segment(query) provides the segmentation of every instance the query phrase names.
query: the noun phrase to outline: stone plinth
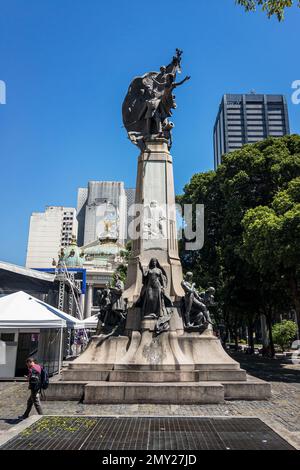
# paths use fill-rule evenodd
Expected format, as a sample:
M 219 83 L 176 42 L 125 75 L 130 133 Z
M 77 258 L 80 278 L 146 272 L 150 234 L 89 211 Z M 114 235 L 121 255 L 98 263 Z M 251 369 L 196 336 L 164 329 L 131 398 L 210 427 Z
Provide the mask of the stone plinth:
M 85 397 L 84 402 L 89 404 L 96 403 L 147 403 L 151 404 L 160 403 L 165 404 L 172 403 L 191 404 L 195 403 L 199 404 L 210 403 L 215 404 L 224 402 L 224 394 L 222 384 L 197 383 L 193 382 L 185 384 L 175 383 L 154 384 L 130 383 L 126 382 L 109 384 L 103 383 L 99 384 L 94 382 L 87 385 L 85 389 Z
M 271 394 L 270 384 L 246 375 L 237 362 L 227 355 L 220 342 L 210 331 L 202 335 L 195 333 L 177 335 L 176 331 L 165 332 L 157 337 L 153 337 L 153 321 L 143 321 L 142 332 L 134 331 L 130 337 L 107 338 L 104 342 L 100 335 L 93 337 L 87 350 L 75 361 L 69 364 L 68 368 L 62 371 L 61 380 L 51 383 L 47 393 L 47 400 L 81 400 L 85 403 L 167 403 L 172 404 L 195 403 L 221 403 L 226 399 L 264 400 L 270 398 Z
M 208 330 L 200 335 L 197 333 L 185 333 L 178 338 L 180 346 L 185 356 L 190 363 L 194 364 L 197 370 L 207 369 L 214 370 L 214 369 L 221 370 L 236 370 L 240 369 L 239 363 L 231 358 L 226 352 L 222 346 L 220 340 L 215 336 L 211 330 Z
M 222 403 L 226 400 L 266 400 L 271 398 L 271 388 L 270 384 L 261 380 L 247 376 L 246 380 L 224 381 L 206 380 L 194 381 L 146 382 L 148 381 L 133 382 L 129 382 L 130 376 L 126 376 L 127 380 L 114 382 L 97 380 L 80 381 L 62 380 L 64 381 L 51 382 L 47 391 L 47 400 L 65 400 L 82 401 L 83 403 L 116 404 L 145 403 L 166 404 L 195 404 Z

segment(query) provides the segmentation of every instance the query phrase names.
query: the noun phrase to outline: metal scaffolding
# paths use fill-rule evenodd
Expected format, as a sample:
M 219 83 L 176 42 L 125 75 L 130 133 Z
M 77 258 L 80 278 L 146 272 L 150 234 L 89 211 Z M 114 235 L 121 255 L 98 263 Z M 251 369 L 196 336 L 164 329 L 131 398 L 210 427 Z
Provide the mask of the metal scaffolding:
M 75 315 L 78 319 L 83 320 L 83 312 L 79 300 L 81 293 L 81 288 L 80 281 L 75 279 L 75 272 L 69 272 L 65 263 L 63 261 L 55 270 L 55 278 L 59 283 L 59 292 L 58 307 L 60 310 L 65 311 L 65 296 L 68 295 L 67 303 L 68 307 L 68 312 L 70 315 L 74 315 L 74 304 L 75 306 Z M 69 293 L 66 292 L 66 286 L 70 287 L 69 288 Z

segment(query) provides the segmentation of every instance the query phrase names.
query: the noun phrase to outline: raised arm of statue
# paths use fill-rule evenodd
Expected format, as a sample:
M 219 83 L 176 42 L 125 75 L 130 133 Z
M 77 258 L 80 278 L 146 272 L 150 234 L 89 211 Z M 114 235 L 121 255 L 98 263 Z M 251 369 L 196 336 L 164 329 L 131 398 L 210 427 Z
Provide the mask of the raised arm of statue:
M 190 80 L 191 76 L 187 76 L 181 81 L 173 84 L 174 89 L 175 88 L 182 85 L 184 83 L 189 80 Z
M 143 277 L 146 276 L 147 276 L 148 269 L 143 267 L 140 260 L 139 261 L 139 267 L 142 273 Z

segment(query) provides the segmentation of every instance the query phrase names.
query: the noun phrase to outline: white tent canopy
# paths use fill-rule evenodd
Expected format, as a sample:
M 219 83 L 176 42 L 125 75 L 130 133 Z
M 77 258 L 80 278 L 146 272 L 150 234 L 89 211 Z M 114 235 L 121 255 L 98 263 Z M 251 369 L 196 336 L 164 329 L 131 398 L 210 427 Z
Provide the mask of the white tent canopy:
M 39 304 L 44 306 L 49 312 L 51 312 L 66 321 L 66 325 L 68 328 L 72 328 L 76 329 L 83 328 L 82 325 L 82 321 L 58 309 L 38 299 L 35 299 Z
M 0 329 L 7 328 L 62 328 L 67 326 L 70 328 L 80 327 L 80 322 L 73 317 L 24 292 L 20 291 L 0 298 Z
M 97 328 L 98 320 L 98 316 L 96 315 L 94 315 L 85 319 L 80 322 L 81 326 L 81 328 L 88 329 L 95 329 Z

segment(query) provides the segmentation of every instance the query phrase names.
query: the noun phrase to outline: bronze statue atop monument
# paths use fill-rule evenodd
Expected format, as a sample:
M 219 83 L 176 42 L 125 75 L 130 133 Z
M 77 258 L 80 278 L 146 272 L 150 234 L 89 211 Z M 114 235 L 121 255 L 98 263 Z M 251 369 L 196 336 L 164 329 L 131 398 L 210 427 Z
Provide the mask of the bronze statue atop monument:
M 176 48 L 176 53 L 169 65 L 160 67 L 160 72 L 149 72 L 140 77 L 134 78 L 130 85 L 122 107 L 123 122 L 128 134 L 129 139 L 142 150 L 145 148 L 145 139 L 151 136 L 165 137 L 168 141 L 170 150 L 172 143 L 172 129 L 174 125 L 169 119 L 172 115 L 172 110 L 176 108 L 175 97 L 172 92 L 178 87 L 191 78 L 187 75 L 183 80 L 176 82 L 176 74 L 181 71 L 181 58 L 183 51 Z

